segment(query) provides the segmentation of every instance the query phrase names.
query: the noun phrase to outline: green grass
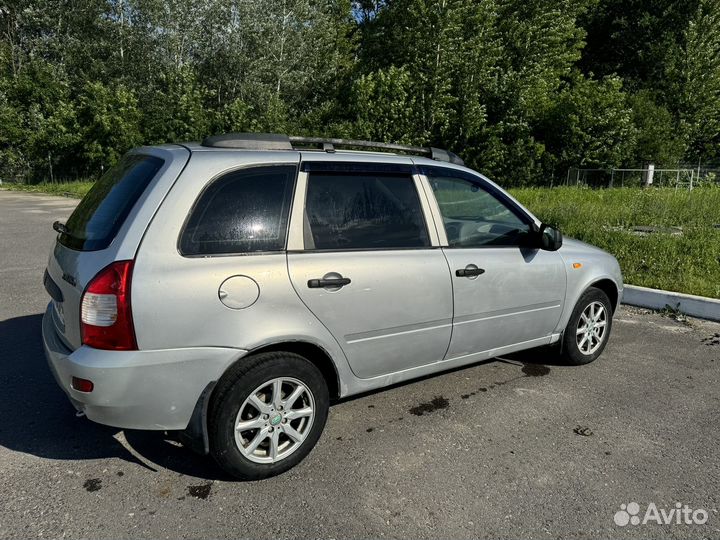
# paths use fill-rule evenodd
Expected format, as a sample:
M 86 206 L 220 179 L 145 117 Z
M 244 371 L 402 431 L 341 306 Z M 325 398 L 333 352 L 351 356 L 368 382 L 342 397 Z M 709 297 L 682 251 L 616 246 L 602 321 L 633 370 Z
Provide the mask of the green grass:
M 45 183 L 30 185 L 31 184 L 3 183 L 0 187 L 0 189 L 48 194 L 78 198 L 82 198 L 90 189 L 95 182 L 89 181 L 77 181 L 75 182 L 53 183 Z
M 621 265 L 626 283 L 699 295 L 720 298 L 720 229 L 713 226 L 720 223 L 720 187 L 701 187 L 691 191 L 668 188 L 654 188 L 650 189 L 624 188 L 597 190 L 574 187 L 511 189 L 511 193 L 541 219 L 558 226 L 565 235 L 585 241 L 608 251 L 617 257 Z M 91 188 L 93 182 L 71 182 L 71 183 L 27 185 L 3 184 L 3 188 L 81 197 Z M 640 237 L 630 231 L 633 226 L 682 227 L 682 235 L 675 236 L 668 233 L 654 233 Z
M 557 224 L 565 235 L 582 240 L 602 248 L 615 255 L 621 265 L 626 283 L 699 295 L 720 298 L 720 229 L 713 226 L 720 223 L 720 187 L 702 187 L 692 191 L 663 188 L 642 189 L 630 188 L 595 190 L 573 187 L 561 187 L 549 189 L 513 189 L 512 194 L 541 219 L 549 223 Z M 653 233 L 646 236 L 639 236 L 630 232 L 633 226 L 682 227 L 682 236 L 666 233 Z

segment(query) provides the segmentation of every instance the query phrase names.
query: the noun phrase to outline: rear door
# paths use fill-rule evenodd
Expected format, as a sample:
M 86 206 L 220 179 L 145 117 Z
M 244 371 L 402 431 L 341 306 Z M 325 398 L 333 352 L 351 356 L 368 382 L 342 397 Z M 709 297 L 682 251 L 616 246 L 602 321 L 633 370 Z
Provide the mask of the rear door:
M 64 231 L 58 235 L 53 251 L 50 255 L 44 279 L 45 287 L 52 299 L 52 316 L 56 330 L 67 346 L 74 349 L 81 345 L 80 326 L 80 302 L 85 286 L 98 272 L 113 261 L 133 258 L 146 227 L 164 196 L 188 160 L 189 153 L 184 147 L 140 148 L 124 156 L 117 165 L 106 172 L 80 202 L 64 225 Z
M 429 190 L 434 194 L 436 206 L 446 239 L 440 240 L 447 245 L 443 250 L 449 264 L 453 283 L 454 305 L 453 336 L 447 355 L 449 359 L 546 338 L 554 331 L 560 318 L 566 289 L 566 274 L 560 253 L 524 247 L 523 240 L 533 220 L 503 192 L 480 177 L 466 171 L 442 167 L 423 167 L 422 171 L 429 182 Z
M 370 378 L 436 362 L 443 358 L 450 340 L 452 312 L 452 293 L 447 263 L 437 244 L 437 238 L 424 194 L 419 188 L 419 178 L 413 174 L 409 160 L 397 158 L 387 163 L 343 162 L 341 156 L 305 155 L 298 183 L 300 201 L 306 200 L 299 213 L 293 216 L 293 230 L 302 220 L 301 249 L 288 250 L 288 266 L 293 287 L 304 303 L 332 333 L 344 351 L 354 373 L 361 378 Z

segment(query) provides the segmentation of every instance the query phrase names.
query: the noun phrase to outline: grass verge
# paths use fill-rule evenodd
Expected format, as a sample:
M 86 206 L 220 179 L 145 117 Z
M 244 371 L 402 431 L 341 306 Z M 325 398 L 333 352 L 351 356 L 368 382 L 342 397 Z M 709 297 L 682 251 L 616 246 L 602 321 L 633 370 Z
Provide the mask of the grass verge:
M 75 182 L 53 183 L 43 183 L 31 185 L 30 184 L 4 183 L 0 185 L 0 189 L 5 189 L 15 191 L 31 192 L 70 197 L 75 198 L 82 198 L 90 189 L 95 182 L 89 181 L 77 181 Z
M 621 265 L 626 283 L 716 298 L 720 298 L 720 187 L 697 188 L 691 191 L 668 188 L 656 188 L 648 189 L 626 188 L 599 190 L 572 187 L 561 187 L 549 189 L 511 189 L 512 194 L 541 219 L 549 223 L 557 224 L 565 235 L 593 244 L 615 255 Z M 682 231 L 654 232 L 644 235 L 632 231 L 636 226 L 650 226 L 662 228 L 678 227 Z

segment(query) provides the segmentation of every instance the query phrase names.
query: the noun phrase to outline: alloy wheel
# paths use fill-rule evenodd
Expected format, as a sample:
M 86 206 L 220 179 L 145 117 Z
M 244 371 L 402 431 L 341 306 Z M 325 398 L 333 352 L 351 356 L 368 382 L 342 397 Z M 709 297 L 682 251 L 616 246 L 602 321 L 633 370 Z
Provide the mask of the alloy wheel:
M 587 306 L 583 311 L 578 322 L 576 333 L 577 345 L 581 353 L 585 355 L 590 355 L 597 351 L 603 342 L 606 334 L 607 324 L 607 311 L 605 306 L 601 302 L 595 301 Z
M 244 402 L 240 408 L 235 423 L 235 439 L 237 447 L 246 458 L 257 463 L 274 463 L 286 458 L 299 448 L 310 433 L 315 416 L 315 399 L 309 388 L 297 378 L 283 377 L 270 380 L 257 387 Z

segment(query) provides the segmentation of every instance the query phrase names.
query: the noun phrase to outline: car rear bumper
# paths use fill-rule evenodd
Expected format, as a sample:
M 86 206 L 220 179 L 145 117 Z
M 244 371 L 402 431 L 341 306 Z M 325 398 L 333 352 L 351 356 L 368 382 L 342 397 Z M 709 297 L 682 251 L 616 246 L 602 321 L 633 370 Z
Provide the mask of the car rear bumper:
M 83 346 L 74 351 L 69 350 L 57 334 L 52 319 L 50 305 L 43 316 L 42 332 L 44 349 L 52 373 L 75 407 L 90 419 L 99 423 L 122 428 L 156 430 L 181 430 L 187 427 L 198 399 L 209 382 L 216 381 L 234 361 L 247 353 L 241 349 L 205 347 L 159 350 L 127 351 L 104 351 Z M 72 376 L 93 381 L 93 391 L 89 393 L 79 392 L 71 387 Z

